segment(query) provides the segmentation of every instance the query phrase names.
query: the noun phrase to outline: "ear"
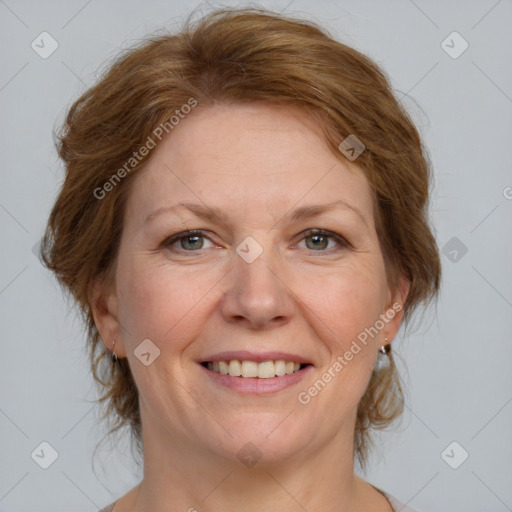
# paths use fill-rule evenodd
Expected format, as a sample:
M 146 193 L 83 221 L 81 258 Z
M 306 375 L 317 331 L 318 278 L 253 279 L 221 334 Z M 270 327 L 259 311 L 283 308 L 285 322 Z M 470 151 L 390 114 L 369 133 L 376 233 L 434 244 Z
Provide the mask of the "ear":
M 118 319 L 118 304 L 117 297 L 115 293 L 115 286 L 107 286 L 104 276 L 95 278 L 89 285 L 88 290 L 89 304 L 94 321 L 103 342 L 108 350 L 112 353 L 112 347 L 115 341 L 114 351 L 118 357 L 127 357 L 122 335 L 122 327 Z
M 404 314 L 404 307 L 410 288 L 410 282 L 405 277 L 401 276 L 397 287 L 395 291 L 388 294 L 388 302 L 382 313 L 387 321 L 382 333 L 383 337 L 380 341 L 384 338 L 389 338 L 387 343 L 391 343 L 395 337 L 401 325 Z

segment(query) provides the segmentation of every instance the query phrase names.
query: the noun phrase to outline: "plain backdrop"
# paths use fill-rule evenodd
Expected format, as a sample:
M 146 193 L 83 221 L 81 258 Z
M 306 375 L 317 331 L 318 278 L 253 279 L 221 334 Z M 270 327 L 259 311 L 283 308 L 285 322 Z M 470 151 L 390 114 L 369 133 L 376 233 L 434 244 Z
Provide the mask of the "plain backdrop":
M 435 176 L 431 212 L 443 260 L 444 279 L 438 306 L 425 313 L 423 322 L 411 336 L 398 335 L 394 346 L 408 391 L 404 417 L 397 429 L 377 435 L 378 446 L 366 474 L 361 476 L 422 512 L 504 512 L 512 510 L 512 323 L 511 226 L 512 204 L 511 146 L 512 142 L 512 4 L 509 0 L 453 1 L 288 0 L 253 4 L 315 20 L 340 40 L 368 54 L 387 71 L 397 96 L 402 99 L 418 126 L 431 155 Z M 2 250 L 0 273 L 1 354 L 0 361 L 0 512 L 84 512 L 97 510 L 137 485 L 141 475 L 132 461 L 127 442 L 111 452 L 104 448 L 93 460 L 93 451 L 106 429 L 98 422 L 82 327 L 52 277 L 34 254 L 64 173 L 53 145 L 52 131 L 62 122 L 67 106 L 95 81 L 105 62 L 149 33 L 163 28 L 175 30 L 198 2 L 118 0 L 28 1 L 0 0 L 0 33 L 2 64 L 0 69 L 1 149 L 0 217 Z M 42 449 L 58 458 L 46 469 L 41 468 L 36 456 Z M 32 47 L 44 36 L 46 52 L 59 45 L 46 59 Z M 238 6 L 234 1 L 211 6 Z M 200 4 L 204 13 L 212 8 L 206 3 Z

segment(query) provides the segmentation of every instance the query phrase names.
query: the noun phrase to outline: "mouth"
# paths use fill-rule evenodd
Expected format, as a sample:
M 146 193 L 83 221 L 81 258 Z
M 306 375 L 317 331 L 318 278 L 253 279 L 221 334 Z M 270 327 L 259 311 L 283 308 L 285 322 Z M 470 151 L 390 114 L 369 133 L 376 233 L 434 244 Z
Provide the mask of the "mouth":
M 256 353 L 245 351 L 230 351 L 208 356 L 201 360 L 197 361 L 205 375 L 212 383 L 221 387 L 241 394 L 264 395 L 276 393 L 291 387 L 303 380 L 314 368 L 314 364 L 298 355 L 281 352 Z
M 278 378 L 298 372 L 313 364 L 307 363 L 302 363 L 291 361 L 282 360 L 282 359 L 259 362 L 251 360 L 245 360 L 231 359 L 233 360 L 204 361 L 199 364 L 213 372 L 223 375 L 228 375 L 232 377 L 237 377 L 245 379 L 253 378 L 262 379 Z

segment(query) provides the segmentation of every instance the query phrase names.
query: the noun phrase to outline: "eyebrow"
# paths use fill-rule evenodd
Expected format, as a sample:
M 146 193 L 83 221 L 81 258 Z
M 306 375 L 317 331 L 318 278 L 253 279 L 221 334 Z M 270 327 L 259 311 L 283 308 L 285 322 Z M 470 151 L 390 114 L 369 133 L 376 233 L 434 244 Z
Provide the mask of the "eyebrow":
M 220 209 L 215 207 L 208 207 L 204 204 L 200 204 L 184 202 L 180 202 L 173 206 L 161 207 L 149 214 L 145 219 L 144 224 L 157 216 L 174 210 L 181 207 L 187 209 L 198 217 L 228 226 L 232 226 L 227 214 Z M 321 205 L 311 205 L 300 207 L 292 211 L 285 214 L 275 225 L 283 220 L 296 221 L 317 216 L 338 207 L 342 207 L 352 211 L 357 214 L 367 227 L 368 226 L 366 218 L 358 208 L 342 200 L 337 200 L 333 202 Z

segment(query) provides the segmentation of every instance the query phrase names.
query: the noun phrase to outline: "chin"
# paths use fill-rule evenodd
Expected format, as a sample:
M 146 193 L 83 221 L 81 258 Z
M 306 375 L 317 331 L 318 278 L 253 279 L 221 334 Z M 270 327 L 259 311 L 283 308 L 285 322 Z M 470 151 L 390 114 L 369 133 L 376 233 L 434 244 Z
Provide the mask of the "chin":
M 229 434 L 224 432 L 221 442 L 211 447 L 214 451 L 238 463 L 251 467 L 257 463 L 259 467 L 268 464 L 273 464 L 281 462 L 296 456 L 298 451 L 311 443 L 314 432 L 310 432 L 305 426 L 293 421 L 293 413 L 285 420 L 290 411 L 285 413 L 281 410 L 273 413 L 253 413 L 240 416 L 227 427 Z

